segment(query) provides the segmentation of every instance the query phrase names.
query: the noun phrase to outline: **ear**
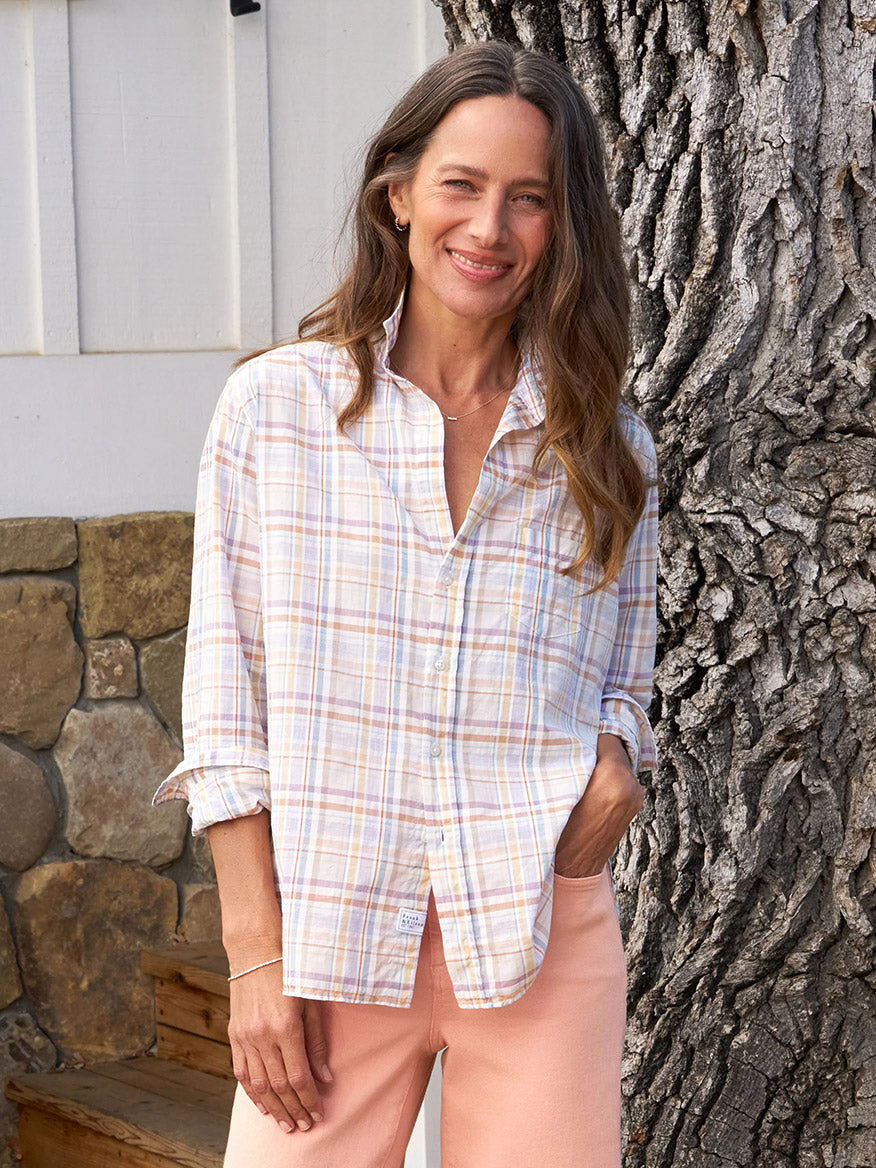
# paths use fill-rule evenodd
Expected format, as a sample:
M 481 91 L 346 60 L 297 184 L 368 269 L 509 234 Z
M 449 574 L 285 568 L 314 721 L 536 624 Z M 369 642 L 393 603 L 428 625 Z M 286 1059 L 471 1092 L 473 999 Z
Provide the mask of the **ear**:
M 409 182 L 392 182 L 388 184 L 387 191 L 388 200 L 393 213 L 406 226 L 410 221 L 409 198 Z

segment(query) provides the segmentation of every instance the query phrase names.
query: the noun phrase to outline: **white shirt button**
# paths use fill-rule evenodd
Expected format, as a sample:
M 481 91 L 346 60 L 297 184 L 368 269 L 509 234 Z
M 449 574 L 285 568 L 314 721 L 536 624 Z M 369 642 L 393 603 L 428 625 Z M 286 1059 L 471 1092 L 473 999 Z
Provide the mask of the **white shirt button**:
M 435 671 L 441 672 L 445 670 L 447 666 L 447 663 L 445 659 L 440 657 L 435 660 L 434 665 Z
M 444 587 L 448 587 L 452 582 L 452 572 L 446 570 L 440 577 L 440 582 Z
M 435 758 L 440 757 L 442 753 L 442 749 L 440 745 L 434 742 L 430 748 L 430 752 L 431 756 Z

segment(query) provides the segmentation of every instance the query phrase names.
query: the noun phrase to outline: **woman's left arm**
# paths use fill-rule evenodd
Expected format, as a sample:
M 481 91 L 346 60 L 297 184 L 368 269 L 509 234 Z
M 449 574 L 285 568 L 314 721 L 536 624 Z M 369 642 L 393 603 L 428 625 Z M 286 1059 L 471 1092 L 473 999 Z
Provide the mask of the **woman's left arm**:
M 648 485 L 643 512 L 631 536 L 618 582 L 618 609 L 615 636 L 603 686 L 598 733 L 616 735 L 624 742 L 633 772 L 657 767 L 657 750 L 653 732 L 645 711 L 651 702 L 655 656 L 657 615 L 656 604 L 658 545 L 658 489 L 656 481 L 656 455 L 650 435 L 643 425 L 636 444 L 642 455 Z
M 639 770 L 657 768 L 657 748 L 646 711 L 651 699 L 656 640 L 656 605 L 658 490 L 656 483 L 656 456 L 650 435 L 642 425 L 637 444 L 644 457 L 648 485 L 643 513 L 630 539 L 618 585 L 618 612 L 616 632 L 603 690 L 597 740 L 597 760 L 582 799 L 574 807 L 557 845 L 555 865 L 557 873 L 576 878 L 600 873 L 643 803 L 643 791 L 636 777 Z
M 633 818 L 642 809 L 643 791 L 630 764 L 630 759 L 623 741 L 613 734 L 605 733 L 597 737 L 597 759 L 583 796 L 574 807 L 559 839 L 555 854 L 555 871 L 563 877 L 580 878 L 600 874 Z

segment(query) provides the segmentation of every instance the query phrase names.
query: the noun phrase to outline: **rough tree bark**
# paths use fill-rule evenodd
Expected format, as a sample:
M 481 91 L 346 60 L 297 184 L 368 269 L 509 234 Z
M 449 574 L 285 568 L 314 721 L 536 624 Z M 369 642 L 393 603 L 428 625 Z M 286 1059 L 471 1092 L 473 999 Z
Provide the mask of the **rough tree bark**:
M 633 283 L 635 340 L 627 392 L 658 438 L 663 480 L 660 599 L 661 631 L 654 706 L 662 764 L 616 865 L 630 969 L 630 1017 L 625 1075 L 627 1167 L 875 1168 L 876 1162 L 876 977 L 874 973 L 876 746 L 876 456 L 874 370 L 876 347 L 876 179 L 874 137 L 875 0 L 720 0 L 706 4 L 678 0 L 522 2 L 515 0 L 438 0 L 452 44 L 497 37 L 540 49 L 565 61 L 599 110 Z

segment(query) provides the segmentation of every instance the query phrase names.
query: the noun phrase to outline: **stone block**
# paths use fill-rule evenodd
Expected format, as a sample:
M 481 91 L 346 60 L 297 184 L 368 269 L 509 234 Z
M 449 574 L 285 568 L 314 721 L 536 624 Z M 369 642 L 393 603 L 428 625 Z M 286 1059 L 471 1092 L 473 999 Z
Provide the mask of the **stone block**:
M 71 518 L 59 517 L 37 517 L 33 518 L 14 518 L 0 520 L 0 572 L 11 572 L 51 571 L 71 565 L 77 558 L 77 541 L 75 525 Z
M 181 917 L 178 933 L 187 942 L 192 943 L 221 940 L 221 917 L 218 890 L 216 884 L 186 884 L 181 887 Z
M 138 692 L 136 656 L 133 645 L 127 637 L 117 636 L 85 641 L 84 697 L 91 699 L 125 698 L 136 697 Z
M 169 944 L 177 922 L 177 887 L 173 881 L 144 868 L 98 860 L 57 862 L 39 866 L 24 874 L 15 895 L 15 922 L 22 978 L 37 1020 L 59 1047 L 86 1060 L 109 1059 L 142 1053 L 155 1038 L 153 984 L 140 970 L 140 951 Z
M 14 576 L 0 579 L 0 732 L 18 736 L 35 749 L 50 746 L 55 740 L 66 713 L 78 698 L 82 675 L 83 655 L 74 638 L 72 626 L 75 604 L 75 590 L 69 583 L 49 577 Z
M 155 639 L 140 648 L 139 655 L 141 680 L 146 695 L 158 714 L 177 736 L 178 741 L 182 742 L 182 725 L 181 698 L 187 629 L 183 628 L 168 636 Z
M 0 1084 L 4 1084 L 7 1078 L 33 1072 L 47 1071 L 55 1066 L 57 1059 L 55 1048 L 48 1038 L 38 1027 L 29 1014 L 14 1014 L 0 1017 Z M 5 1099 L 0 1091 L 0 1147 L 8 1144 L 17 1129 L 17 1108 L 13 1103 Z
M 183 512 L 154 512 L 91 519 L 79 523 L 80 620 L 84 633 L 92 639 L 121 631 L 134 639 L 151 637 L 187 624 L 190 596 L 194 516 Z
M 206 832 L 192 838 L 192 850 L 196 865 L 201 873 L 206 877 L 209 882 L 216 882 L 216 875 L 208 836 Z
M 10 931 L 8 919 L 4 906 L 0 901 L 0 1009 L 5 1009 L 21 995 L 22 989 L 18 971 L 15 948 Z
M 39 767 L 20 753 L 0 743 L 0 863 L 16 871 L 23 871 L 34 864 L 44 852 L 55 830 L 57 816 L 54 803 Z
M 151 713 L 135 701 L 112 700 L 102 703 L 91 710 L 71 709 L 53 752 L 66 788 L 68 813 L 66 835 L 72 849 L 81 855 L 140 862 L 157 868 L 176 859 L 183 850 L 188 819 L 184 802 L 172 802 L 153 809 L 151 800 L 159 784 L 182 759 L 181 753 Z

